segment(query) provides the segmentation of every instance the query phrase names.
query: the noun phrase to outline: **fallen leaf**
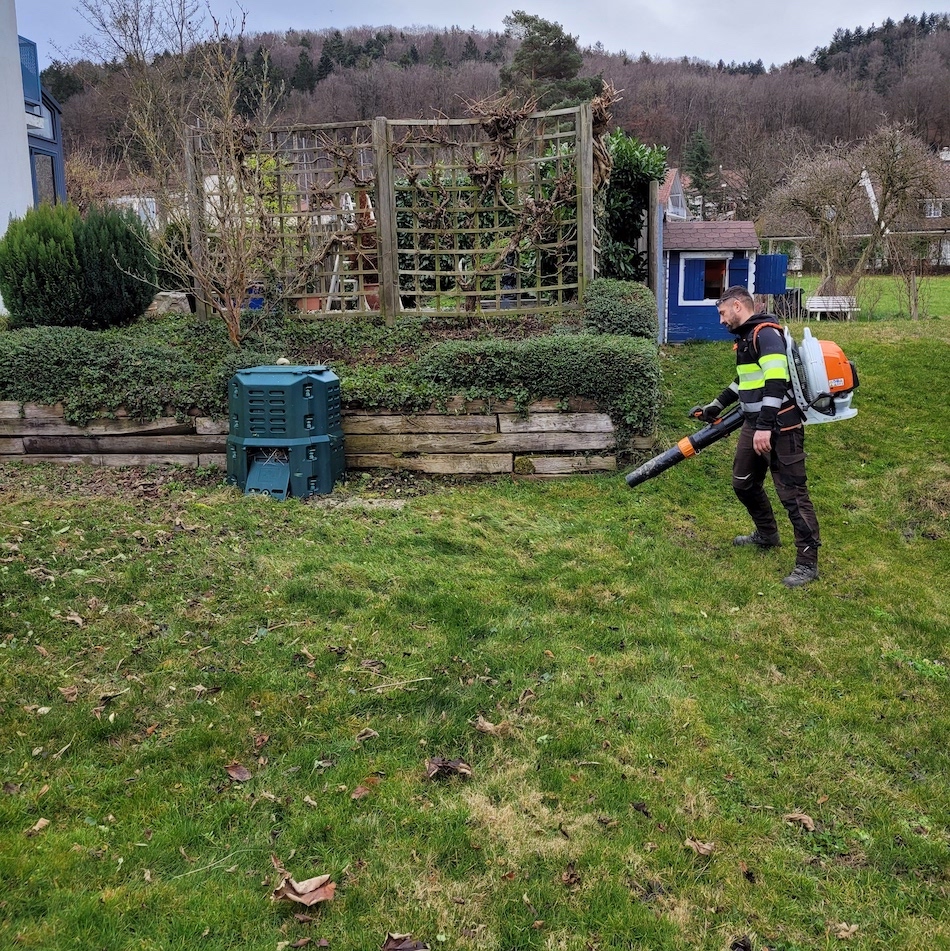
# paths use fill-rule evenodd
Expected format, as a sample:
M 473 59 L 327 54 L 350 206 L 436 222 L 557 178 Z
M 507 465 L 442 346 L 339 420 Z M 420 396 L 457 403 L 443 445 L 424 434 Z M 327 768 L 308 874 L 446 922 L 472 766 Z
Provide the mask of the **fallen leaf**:
M 370 728 L 364 728 L 356 737 L 356 741 L 361 743 L 379 736 L 378 732 Z
M 75 624 L 79 627 L 83 626 L 85 622 L 81 616 L 73 610 L 70 610 L 67 614 L 65 620 Z
M 26 837 L 33 837 L 41 832 L 50 825 L 50 820 L 44 818 L 40 818 L 35 825 L 25 832 Z
M 827 795 L 822 795 L 816 801 L 818 805 L 822 805 L 827 802 L 828 802 L 830 797 Z
M 305 946 L 311 943 L 312 939 L 309 937 L 302 937 L 290 944 L 290 948 L 300 948 Z
M 236 761 L 224 767 L 229 777 L 236 782 L 243 782 L 251 779 L 251 774 L 247 768 Z
M 308 795 L 304 797 L 303 802 L 312 808 L 318 808 L 318 803 L 314 800 Z
M 258 751 L 269 741 L 270 737 L 268 734 L 256 734 L 254 740 L 254 746 L 256 751 Z
M 49 657 L 49 651 L 45 648 L 40 645 L 34 645 L 36 650 L 41 656 L 45 658 Z
M 454 759 L 448 760 L 440 756 L 430 757 L 426 762 L 426 774 L 428 779 L 443 779 L 455 776 L 465 779 L 471 778 L 472 774 L 471 767 L 461 759 Z
M 783 816 L 784 820 L 790 823 L 798 823 L 808 831 L 811 832 L 815 831 L 815 822 L 810 816 L 802 812 L 794 812 Z
M 272 894 L 272 900 L 286 900 L 302 904 L 308 907 L 334 898 L 336 884 L 330 881 L 330 875 L 322 875 L 299 882 L 288 876 L 282 882 Z
M 475 722 L 474 726 L 477 731 L 493 736 L 500 737 L 505 737 L 511 735 L 512 731 L 512 726 L 509 721 L 505 720 L 497 724 L 492 723 L 479 714 Z
M 859 925 L 850 925 L 846 923 L 839 923 L 833 926 L 834 928 L 835 937 L 841 940 L 849 940 L 857 935 L 859 929 Z
M 745 879 L 752 884 L 756 884 L 756 876 L 753 870 L 749 868 L 749 867 L 745 861 L 740 861 L 740 869 Z
M 561 876 L 561 880 L 564 885 L 569 888 L 573 888 L 579 886 L 581 882 L 581 876 L 577 871 L 574 862 L 570 862 Z
M 74 703 L 78 698 L 78 687 L 74 685 L 71 686 L 58 688 L 60 693 L 62 694 L 67 703 Z
M 350 798 L 353 800 L 359 800 L 370 794 L 371 789 L 363 785 L 359 785 L 352 791 Z
M 381 947 L 381 951 L 429 951 L 428 945 L 423 942 L 413 939 L 412 934 L 404 934 L 388 933 L 386 939 Z
M 705 843 L 690 837 L 685 840 L 684 845 L 693 850 L 699 855 L 704 856 L 708 856 L 712 855 L 715 849 L 715 844 L 711 842 Z
M 633 809 L 648 818 L 652 818 L 652 815 L 645 802 L 639 801 L 631 804 Z

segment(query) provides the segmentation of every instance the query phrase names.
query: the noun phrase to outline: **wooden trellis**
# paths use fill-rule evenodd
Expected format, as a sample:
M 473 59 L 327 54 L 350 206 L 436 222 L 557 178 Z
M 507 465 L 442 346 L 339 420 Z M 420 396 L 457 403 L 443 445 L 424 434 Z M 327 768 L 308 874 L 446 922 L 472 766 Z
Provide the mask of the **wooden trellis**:
M 390 320 L 398 313 L 495 314 L 516 308 L 521 313 L 546 313 L 575 307 L 596 267 L 593 213 L 593 136 L 590 104 L 571 109 L 491 118 L 424 120 L 375 120 L 276 130 L 254 139 L 252 164 L 265 191 L 266 226 L 275 235 L 273 259 L 262 265 L 260 278 L 265 296 L 296 298 L 302 311 L 379 310 Z M 196 192 L 219 180 L 214 147 L 206 133 L 194 136 L 192 157 Z M 202 215 L 193 220 L 192 236 L 200 235 Z

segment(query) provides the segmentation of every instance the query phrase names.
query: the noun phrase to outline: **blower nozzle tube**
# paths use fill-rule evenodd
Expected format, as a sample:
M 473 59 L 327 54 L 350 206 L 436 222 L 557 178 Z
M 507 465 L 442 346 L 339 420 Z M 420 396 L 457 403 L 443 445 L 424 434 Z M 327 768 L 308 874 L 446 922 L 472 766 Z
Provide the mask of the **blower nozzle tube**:
M 683 438 L 674 446 L 659 454 L 625 476 L 628 487 L 633 488 L 656 476 L 730 434 L 741 426 L 744 418 L 741 408 L 737 406 L 728 413 L 691 436 Z

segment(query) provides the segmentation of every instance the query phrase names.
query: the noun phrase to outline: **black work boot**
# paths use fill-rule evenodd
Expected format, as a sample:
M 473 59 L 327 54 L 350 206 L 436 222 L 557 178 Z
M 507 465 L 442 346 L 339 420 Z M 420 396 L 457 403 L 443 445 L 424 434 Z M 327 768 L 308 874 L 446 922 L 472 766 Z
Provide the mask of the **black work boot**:
M 773 548 L 781 546 L 781 540 L 778 532 L 767 534 L 755 529 L 750 535 L 740 535 L 734 538 L 733 544 L 737 546 L 755 545 L 761 548 Z
M 819 576 L 817 564 L 797 564 L 791 573 L 783 579 L 783 583 L 786 587 L 793 588 L 802 586 L 814 580 L 817 580 Z

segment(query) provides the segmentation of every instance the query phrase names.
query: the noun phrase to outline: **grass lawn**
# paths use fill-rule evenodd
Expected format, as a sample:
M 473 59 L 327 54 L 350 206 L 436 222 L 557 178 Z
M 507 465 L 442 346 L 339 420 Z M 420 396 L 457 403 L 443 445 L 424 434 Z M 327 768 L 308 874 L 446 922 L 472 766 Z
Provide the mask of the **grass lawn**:
M 861 310 L 855 319 L 862 320 L 877 320 L 907 317 L 909 313 L 909 299 L 905 283 L 898 277 L 890 275 L 871 275 L 863 278 L 858 286 L 856 296 Z M 922 317 L 950 318 L 950 277 L 943 275 L 920 278 L 918 304 Z M 815 294 L 821 277 L 806 275 L 788 278 L 788 287 L 803 287 L 803 296 Z
M 808 429 L 810 480 L 824 538 L 821 581 L 792 592 L 779 583 L 793 562 L 792 546 L 766 553 L 732 548 L 731 537 L 749 527 L 730 487 L 731 439 L 631 492 L 620 474 L 545 482 L 499 480 L 461 484 L 360 476 L 328 497 L 305 503 L 242 496 L 209 473 L 0 466 L 0 948 L 189 951 L 381 948 L 390 933 L 409 934 L 434 949 L 925 949 L 950 947 L 950 464 L 950 320 L 826 325 L 860 370 L 856 420 Z M 664 354 L 663 446 L 689 431 L 685 409 L 712 397 L 732 375 L 729 347 L 696 343 Z M 329 874 L 336 898 L 311 906 L 271 900 L 285 869 L 297 882 Z

